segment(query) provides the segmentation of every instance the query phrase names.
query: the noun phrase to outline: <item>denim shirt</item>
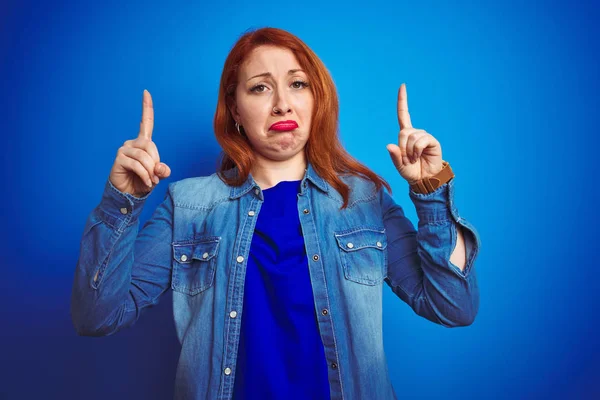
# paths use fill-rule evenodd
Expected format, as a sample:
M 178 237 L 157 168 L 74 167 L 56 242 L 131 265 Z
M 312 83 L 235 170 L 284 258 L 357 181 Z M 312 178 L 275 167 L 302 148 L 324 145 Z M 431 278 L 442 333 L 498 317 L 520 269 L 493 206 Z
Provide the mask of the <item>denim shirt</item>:
M 246 266 L 255 225 L 263 200 L 262 191 L 251 175 L 240 187 L 227 186 L 216 174 L 206 177 L 188 178 L 169 184 L 164 200 L 139 232 L 139 215 L 149 194 L 141 198 L 120 192 L 107 180 L 100 204 L 90 213 L 84 228 L 72 291 L 71 312 L 74 325 L 78 335 L 105 336 L 134 324 L 146 307 L 156 304 L 165 290 L 172 289 L 175 326 L 181 349 L 176 375 L 175 399 L 231 399 L 234 387 L 236 360 L 242 317 Z M 429 194 L 409 193 L 419 218 L 417 230 L 386 191 L 376 189 L 372 182 L 355 176 L 340 177 L 351 187 L 348 208 L 340 210 L 344 199 L 309 164 L 301 183 L 297 206 L 305 244 L 318 326 L 325 351 L 331 399 L 395 399 L 396 395 L 389 379 L 382 334 L 382 299 L 384 282 L 420 316 L 446 327 L 468 326 L 473 322 L 479 308 L 479 294 L 474 265 L 481 241 L 473 226 L 458 214 L 453 198 L 454 179 Z M 449 260 L 456 244 L 458 224 L 464 233 L 467 261 L 463 272 Z

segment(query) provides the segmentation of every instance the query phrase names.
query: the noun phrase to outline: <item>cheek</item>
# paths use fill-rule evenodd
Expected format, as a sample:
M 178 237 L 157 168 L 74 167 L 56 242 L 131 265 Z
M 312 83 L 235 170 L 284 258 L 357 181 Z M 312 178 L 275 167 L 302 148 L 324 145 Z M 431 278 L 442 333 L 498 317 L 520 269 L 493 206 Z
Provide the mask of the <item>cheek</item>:
M 262 104 L 251 103 L 249 104 L 245 104 L 244 107 L 239 107 L 240 113 L 246 125 L 255 128 L 264 124 L 269 113 L 267 108 Z
M 312 98 L 313 97 L 306 96 L 308 97 L 303 98 L 299 104 L 298 105 L 300 110 L 302 110 L 303 117 L 308 121 L 311 121 L 314 109 L 314 102 Z

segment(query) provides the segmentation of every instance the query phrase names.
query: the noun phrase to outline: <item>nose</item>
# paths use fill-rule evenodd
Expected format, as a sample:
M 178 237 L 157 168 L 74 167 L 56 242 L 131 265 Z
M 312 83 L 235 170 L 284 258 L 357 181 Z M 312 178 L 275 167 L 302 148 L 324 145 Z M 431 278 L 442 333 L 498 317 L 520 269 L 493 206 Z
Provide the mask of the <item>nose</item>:
M 272 109 L 272 114 L 276 115 L 285 114 L 292 111 L 288 101 L 286 97 L 285 88 L 281 88 L 281 87 L 276 90 L 276 95 L 274 99 L 274 105 Z

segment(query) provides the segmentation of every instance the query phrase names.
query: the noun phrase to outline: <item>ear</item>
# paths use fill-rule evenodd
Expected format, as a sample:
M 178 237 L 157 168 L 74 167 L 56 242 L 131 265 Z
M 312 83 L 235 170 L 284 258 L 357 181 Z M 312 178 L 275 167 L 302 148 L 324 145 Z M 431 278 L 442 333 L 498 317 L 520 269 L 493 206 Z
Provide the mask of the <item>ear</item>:
M 227 106 L 229 110 L 235 121 L 240 121 L 240 115 L 239 115 L 235 99 L 231 97 L 230 96 L 227 102 Z

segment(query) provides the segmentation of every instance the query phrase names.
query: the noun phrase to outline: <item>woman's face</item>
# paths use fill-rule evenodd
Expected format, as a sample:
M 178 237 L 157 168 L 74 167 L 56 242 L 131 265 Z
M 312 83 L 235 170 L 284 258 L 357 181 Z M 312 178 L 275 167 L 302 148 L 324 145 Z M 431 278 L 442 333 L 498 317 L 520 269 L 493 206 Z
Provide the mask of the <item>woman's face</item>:
M 308 139 L 309 135 L 313 111 L 313 97 L 306 74 L 302 70 L 293 53 L 288 49 L 265 45 L 255 48 L 250 54 L 239 70 L 238 83 L 235 94 L 235 101 L 230 110 L 235 119 L 243 128 L 253 148 L 260 156 L 272 160 L 281 161 L 290 159 L 302 151 Z M 271 125 L 282 121 L 291 121 L 277 129 Z

